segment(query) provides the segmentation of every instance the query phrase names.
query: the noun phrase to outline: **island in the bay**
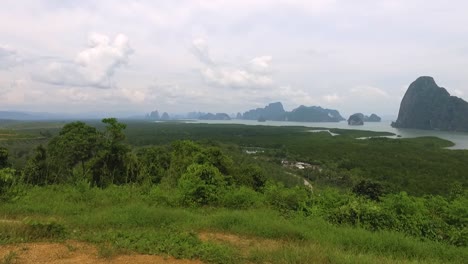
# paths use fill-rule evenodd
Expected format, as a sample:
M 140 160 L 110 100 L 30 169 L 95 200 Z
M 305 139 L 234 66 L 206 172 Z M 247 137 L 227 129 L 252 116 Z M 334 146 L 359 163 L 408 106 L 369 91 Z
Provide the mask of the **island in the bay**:
M 398 128 L 409 128 L 429 130 L 460 131 L 468 131 L 468 103 L 462 99 L 455 96 L 451 96 L 446 89 L 438 86 L 432 77 L 426 76 L 421 76 L 410 85 L 401 102 L 400 108 L 397 121 L 392 123 L 392 126 Z
M 263 108 L 259 108 L 250 110 L 241 115 L 237 115 L 239 119 L 250 120 L 259 120 L 282 121 L 310 122 L 339 122 L 345 120 L 337 110 L 330 109 L 326 109 L 319 106 L 309 106 L 309 107 L 302 105 L 296 108 L 289 112 L 284 110 L 283 106 L 281 102 L 274 102 L 276 103 L 271 103 Z
M 360 125 L 364 125 L 365 122 L 381 122 L 381 117 L 377 116 L 376 114 L 372 114 L 369 116 L 365 115 L 361 113 L 355 113 L 348 118 L 348 125 L 353 125 L 351 126 Z

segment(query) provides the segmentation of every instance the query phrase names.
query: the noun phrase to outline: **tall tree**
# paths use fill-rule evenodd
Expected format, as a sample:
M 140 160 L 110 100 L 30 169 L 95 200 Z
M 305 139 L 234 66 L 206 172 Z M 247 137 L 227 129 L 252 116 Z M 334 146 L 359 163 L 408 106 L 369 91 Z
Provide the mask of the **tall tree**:
M 130 147 L 124 142 L 126 138 L 124 131 L 126 125 L 118 122 L 116 118 L 106 118 L 101 121 L 107 125 L 103 134 L 103 144 L 97 156 L 92 160 L 93 178 L 93 183 L 99 186 L 103 187 L 109 184 L 121 184 L 129 182 L 134 178 L 135 170 L 134 165 L 130 166 L 129 161 L 133 164 L 136 159 L 128 156 L 130 152 Z
M 95 128 L 79 121 L 70 123 L 64 126 L 57 137 L 52 140 L 49 144 L 50 155 L 53 160 L 55 165 L 59 164 L 69 170 L 79 164 L 81 167 L 83 178 L 87 172 L 85 164 L 89 160 L 96 155 L 99 148 L 100 140 L 101 136 Z

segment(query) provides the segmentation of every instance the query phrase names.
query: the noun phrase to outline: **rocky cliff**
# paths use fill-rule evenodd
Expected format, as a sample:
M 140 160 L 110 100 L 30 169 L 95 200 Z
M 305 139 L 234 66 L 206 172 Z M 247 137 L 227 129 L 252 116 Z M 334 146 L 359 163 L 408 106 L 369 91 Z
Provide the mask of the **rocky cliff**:
M 468 103 L 460 98 L 450 95 L 447 90 L 438 86 L 432 77 L 425 76 L 419 78 L 410 85 L 401 102 L 400 108 L 397 121 L 392 123 L 392 127 L 403 128 L 410 128 L 432 130 L 463 131 L 468 131 Z
M 209 113 L 199 117 L 200 120 L 231 120 L 231 119 L 228 114 L 224 113 L 217 113 L 215 114 Z
M 337 110 L 329 109 L 325 109 L 321 107 L 314 106 L 308 107 L 302 105 L 295 109 L 290 112 L 285 111 L 282 104 L 279 102 L 275 103 L 272 103 L 264 108 L 259 108 L 248 111 L 243 114 L 241 118 L 248 120 L 259 120 L 286 121 L 309 122 L 337 122 L 345 120 L 340 114 Z
M 365 116 L 364 118 L 364 122 L 381 122 L 381 117 L 380 117 L 375 114 L 371 114 L 370 116 Z
M 287 114 L 287 121 L 308 122 L 337 122 L 345 120 L 340 114 L 337 110 L 329 109 L 325 109 L 321 107 L 314 106 L 308 107 L 302 105 Z
M 280 121 L 284 121 L 286 116 L 286 112 L 283 107 L 283 105 L 279 102 L 275 102 L 277 103 L 271 103 L 267 106 L 264 108 L 259 108 L 247 111 L 242 115 L 243 119 L 250 120 L 257 120 L 261 117 L 267 120 Z
M 364 120 L 365 116 L 361 113 L 356 113 L 352 115 L 351 115 L 348 120 L 348 125 L 356 126 L 359 125 L 364 125 Z

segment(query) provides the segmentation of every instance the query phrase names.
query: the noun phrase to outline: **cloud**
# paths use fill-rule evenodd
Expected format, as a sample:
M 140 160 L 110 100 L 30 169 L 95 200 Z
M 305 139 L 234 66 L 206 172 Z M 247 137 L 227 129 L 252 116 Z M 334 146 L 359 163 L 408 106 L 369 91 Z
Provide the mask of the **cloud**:
M 456 90 L 453 90 L 453 94 L 456 96 L 461 97 L 464 95 L 464 92 L 458 89 L 454 89 Z
M 275 100 L 280 100 L 284 102 L 290 106 L 295 108 L 299 105 L 304 105 L 308 106 L 313 105 L 318 103 L 316 99 L 308 92 L 303 90 L 303 89 L 294 88 L 290 86 L 282 86 L 271 92 L 278 96 L 279 97 Z
M 119 67 L 128 63 L 133 50 L 130 46 L 129 39 L 124 34 L 119 34 L 112 41 L 108 36 L 100 34 L 94 33 L 89 35 L 87 48 L 77 54 L 75 58 L 72 62 L 63 62 L 55 61 L 46 66 L 45 72 L 36 78 L 40 81 L 54 85 L 67 86 L 91 87 L 100 88 L 108 88 L 113 87 L 112 78 Z
M 28 103 L 32 100 L 34 100 L 44 95 L 42 91 L 31 88 L 32 85 L 30 80 L 24 79 L 17 79 L 12 81 L 4 87 L 7 87 L 0 90 L 0 101 L 2 101 L 2 105 L 13 105 L 17 104 Z
M 22 60 L 17 51 L 9 48 L 10 47 L 6 47 L 0 46 L 0 70 L 10 69 L 11 68 L 21 63 Z
M 130 101 L 130 102 L 135 103 L 140 103 L 145 102 L 145 101 L 147 98 L 147 91 L 135 89 L 123 88 L 121 90 L 122 95 Z
M 357 95 L 368 98 L 381 97 L 389 97 L 388 93 L 382 89 L 370 86 L 358 86 L 356 87 L 351 89 L 350 92 L 356 95 Z
M 261 73 L 268 73 L 272 70 L 271 69 L 272 56 L 260 56 L 262 57 L 257 57 L 251 60 L 249 64 L 250 68 L 252 72 Z
M 214 86 L 231 88 L 244 89 L 244 88 L 255 89 L 267 87 L 271 87 L 274 83 L 274 82 L 269 74 L 270 64 L 272 60 L 272 56 L 265 56 L 253 58 L 249 63 L 248 67 L 240 67 L 220 65 L 214 62 L 210 55 L 208 46 L 205 40 L 201 38 L 197 38 L 192 43 L 192 52 L 195 56 L 204 66 L 204 68 L 200 69 L 200 73 L 207 84 Z
M 192 41 L 192 47 L 191 51 L 196 57 L 199 61 L 207 65 L 212 65 L 214 64 L 209 53 L 209 49 L 205 39 L 201 38 L 197 38 Z
M 212 85 L 233 88 L 247 88 L 254 89 L 258 88 L 271 87 L 274 83 L 270 76 L 249 72 L 244 69 L 234 68 L 220 68 L 208 67 L 201 70 L 201 73 L 207 83 Z
M 338 93 L 332 93 L 334 94 L 329 94 L 322 97 L 324 101 L 326 101 L 328 103 L 333 103 L 341 101 L 342 99 L 341 97 L 336 94 Z
M 153 84 L 150 85 L 147 91 L 150 100 L 157 102 L 158 104 L 177 105 L 194 104 L 199 103 L 204 100 L 211 100 L 216 94 L 212 92 L 202 88 L 197 89 L 193 89 L 193 87 L 183 85 L 173 82 L 169 82 L 158 80 L 154 80 Z

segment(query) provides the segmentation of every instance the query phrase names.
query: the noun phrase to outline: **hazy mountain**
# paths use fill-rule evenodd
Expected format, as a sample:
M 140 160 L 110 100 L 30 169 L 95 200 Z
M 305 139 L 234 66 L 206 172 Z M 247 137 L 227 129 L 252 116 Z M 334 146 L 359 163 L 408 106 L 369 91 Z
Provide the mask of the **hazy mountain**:
M 364 116 L 364 122 L 381 122 L 382 118 L 377 115 L 373 113 L 374 114 L 372 114 L 369 116 Z
M 340 114 L 337 110 L 329 109 L 325 109 L 321 107 L 317 106 L 313 106 L 307 107 L 302 105 L 288 113 L 287 114 L 287 121 L 308 122 L 337 122 L 345 120 Z
M 199 117 L 200 120 L 231 120 L 230 116 L 225 113 L 217 113 L 215 114 L 209 113 Z
M 309 122 L 337 122 L 345 120 L 340 114 L 337 110 L 327 109 L 320 107 L 315 106 L 307 107 L 302 105 L 295 109 L 290 112 L 285 111 L 282 104 L 279 102 L 271 103 L 264 108 L 259 108 L 247 111 L 242 116 L 243 119 L 250 120 L 257 120 L 262 119 L 276 121 L 286 121 Z
M 250 120 L 257 120 L 262 117 L 268 120 L 278 121 L 282 121 L 286 120 L 286 113 L 287 113 L 284 109 L 282 103 L 278 102 L 274 103 L 271 103 L 265 107 L 263 108 L 259 108 L 247 111 L 242 116 L 243 119 Z

